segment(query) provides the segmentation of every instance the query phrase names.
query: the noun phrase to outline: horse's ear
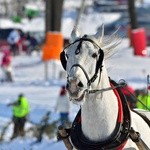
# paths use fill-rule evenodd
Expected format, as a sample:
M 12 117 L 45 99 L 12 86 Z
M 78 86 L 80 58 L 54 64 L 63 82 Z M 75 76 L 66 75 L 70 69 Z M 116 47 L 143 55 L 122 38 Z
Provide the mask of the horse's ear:
M 95 38 L 101 40 L 102 40 L 102 39 L 104 35 L 104 24 L 102 24 L 100 28 L 99 26 L 97 33 L 95 34 Z
M 81 33 L 79 31 L 77 27 L 74 27 L 71 34 L 72 40 L 74 41 L 79 38 L 81 37 Z

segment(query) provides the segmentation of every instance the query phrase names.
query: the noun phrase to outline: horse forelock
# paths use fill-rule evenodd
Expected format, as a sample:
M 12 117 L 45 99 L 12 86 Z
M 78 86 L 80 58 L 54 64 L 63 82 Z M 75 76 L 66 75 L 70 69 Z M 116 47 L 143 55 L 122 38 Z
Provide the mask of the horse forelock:
M 117 35 L 113 35 L 109 36 L 105 36 L 103 39 L 102 43 L 100 43 L 100 46 L 101 48 L 104 52 L 105 59 L 109 58 L 110 57 L 117 52 L 118 49 L 117 48 L 120 43 L 121 43 L 122 39 Z
M 102 24 L 101 27 L 100 27 L 95 35 L 87 35 L 87 37 L 85 38 L 91 39 L 93 41 L 103 50 L 104 54 L 104 58 L 106 59 L 110 57 L 114 54 L 115 54 L 118 49 L 117 50 L 117 46 L 121 43 L 122 39 L 119 35 L 118 32 L 119 28 L 110 35 L 107 35 L 106 37 L 104 30 L 104 24 Z M 73 41 L 74 41 L 83 37 L 85 35 L 82 35 L 82 34 L 77 27 L 74 27 L 74 28 L 71 34 L 72 40 Z
M 117 46 L 121 43 L 122 39 L 119 35 L 118 32 L 118 28 L 115 32 L 110 35 L 101 35 L 98 40 L 99 41 L 99 45 L 102 50 L 103 50 L 105 58 L 104 56 L 105 60 L 106 59 L 110 57 L 114 54 L 115 54 L 118 49 L 117 50 Z

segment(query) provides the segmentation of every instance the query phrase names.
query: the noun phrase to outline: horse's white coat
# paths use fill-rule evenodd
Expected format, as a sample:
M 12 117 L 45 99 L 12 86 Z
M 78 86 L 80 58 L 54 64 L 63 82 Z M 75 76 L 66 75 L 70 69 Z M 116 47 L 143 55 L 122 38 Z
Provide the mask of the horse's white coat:
M 110 134 L 114 131 L 118 114 L 118 104 L 116 96 L 112 90 L 107 91 L 100 94 L 94 93 L 96 94 L 88 94 L 87 92 L 81 102 L 78 102 L 78 99 L 88 87 L 87 86 L 87 80 L 84 73 L 80 67 L 75 67 L 70 69 L 73 64 L 79 64 L 85 69 L 90 79 L 94 75 L 96 63 L 98 58 L 93 58 L 91 54 L 96 53 L 98 56 L 98 47 L 89 42 L 84 41 L 79 54 L 75 56 L 75 52 L 79 43 L 79 42 L 76 43 L 67 48 L 66 52 L 68 56 L 67 65 L 67 70 L 68 78 L 70 86 L 68 89 L 73 93 L 77 91 L 79 92 L 74 96 L 69 93 L 70 98 L 80 104 L 82 102 L 81 108 L 82 112 L 81 111 L 82 121 L 82 131 L 85 136 L 92 141 L 103 141 L 109 138 Z M 110 87 L 110 85 L 104 60 L 112 55 L 113 51 L 118 44 L 119 44 L 120 40 L 115 33 L 106 39 L 102 38 L 103 36 L 104 28 L 102 25 L 102 32 L 98 31 L 95 35 L 91 36 L 87 36 L 100 46 L 104 52 L 104 57 L 103 66 L 101 74 L 100 76 L 100 71 L 96 80 L 91 84 L 90 89 L 101 89 L 105 88 Z M 140 133 L 143 140 L 150 148 L 150 129 L 147 124 L 143 120 L 143 119 L 133 112 L 131 112 L 131 125 L 136 131 Z M 130 140 L 129 139 L 124 149 L 128 148 L 128 150 L 134 149 L 138 149 L 135 143 Z M 72 32 L 72 42 L 81 37 L 80 33 L 76 28 Z M 81 80 L 83 87 L 79 87 L 78 84 Z

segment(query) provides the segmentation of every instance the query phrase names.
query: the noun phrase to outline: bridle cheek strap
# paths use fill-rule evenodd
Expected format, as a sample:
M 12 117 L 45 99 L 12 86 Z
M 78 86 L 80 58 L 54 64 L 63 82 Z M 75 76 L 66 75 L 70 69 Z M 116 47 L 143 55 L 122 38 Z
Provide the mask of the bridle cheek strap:
M 89 80 L 88 85 L 92 85 L 90 84 L 96 80 L 99 69 L 100 69 L 100 73 L 101 75 L 103 65 L 102 64 L 104 58 L 104 54 L 103 50 L 100 49 L 99 51 L 100 55 L 96 65 L 95 73 L 91 79 Z
M 100 74 L 102 71 L 102 66 L 103 68 L 102 64 L 104 57 L 104 53 L 102 49 L 96 44 L 93 40 L 86 38 L 86 35 L 82 37 L 83 38 L 78 39 L 72 43 L 67 46 L 68 48 L 71 44 L 72 45 L 77 42 L 79 42 L 79 46 L 78 44 L 76 51 L 75 52 L 76 55 L 80 53 L 80 49 L 83 41 L 87 41 L 92 43 L 92 44 L 97 46 L 98 47 L 99 47 L 99 56 L 98 60 L 96 64 L 95 73 L 91 79 L 90 80 L 86 72 L 82 66 L 78 64 L 73 65 L 71 68 L 71 69 L 76 66 L 81 68 L 85 75 L 87 79 L 88 83 L 87 82 L 88 86 L 92 85 L 90 84 L 96 80 L 99 69 L 100 69 Z M 63 50 L 60 55 L 60 59 L 63 67 L 64 69 L 65 71 L 66 69 L 67 61 L 65 55 L 65 51 Z
M 79 64 L 75 64 L 70 68 L 70 72 L 72 68 L 73 70 L 73 67 L 77 67 L 81 68 L 81 69 L 83 72 L 88 82 L 90 82 L 90 80 L 88 76 L 88 75 L 83 67 Z

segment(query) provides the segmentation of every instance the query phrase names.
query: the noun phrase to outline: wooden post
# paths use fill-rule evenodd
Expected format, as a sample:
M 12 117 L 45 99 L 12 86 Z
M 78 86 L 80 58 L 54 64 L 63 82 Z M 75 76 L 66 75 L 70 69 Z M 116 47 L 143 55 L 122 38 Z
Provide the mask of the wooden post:
M 138 27 L 137 17 L 135 5 L 135 0 L 128 0 L 128 8 L 130 19 L 131 29 L 137 29 Z
M 60 134 L 65 145 L 67 149 L 68 150 L 73 150 L 73 147 L 69 140 L 69 138 L 68 136 L 67 138 L 68 134 L 64 128 L 63 126 L 59 126 L 58 129 L 59 134 Z M 65 137 L 66 137 L 66 138 L 65 139 Z
M 61 27 L 61 19 L 63 4 L 63 0 L 45 0 L 45 9 L 46 7 L 45 14 L 45 35 L 50 31 L 60 31 Z M 44 62 L 45 76 L 45 80 L 48 80 L 48 61 L 46 61 Z M 45 40 L 46 42 L 46 37 Z

